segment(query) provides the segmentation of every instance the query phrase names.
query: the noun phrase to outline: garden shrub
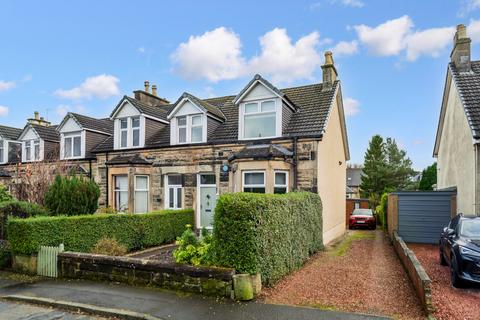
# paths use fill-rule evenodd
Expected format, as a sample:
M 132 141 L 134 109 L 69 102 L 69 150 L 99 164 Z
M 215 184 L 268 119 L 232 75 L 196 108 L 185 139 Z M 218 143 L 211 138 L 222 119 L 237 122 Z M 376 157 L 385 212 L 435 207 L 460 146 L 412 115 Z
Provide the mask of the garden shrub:
M 23 201 L 12 200 L 10 201 L 0 202 L 0 239 L 7 239 L 6 228 L 7 220 L 9 217 L 22 218 L 26 218 L 38 216 L 46 216 L 49 214 L 48 210 L 36 204 Z
M 14 200 L 14 198 L 9 192 L 6 186 L 0 184 L 0 202 L 10 201 Z
M 108 207 L 104 207 L 98 208 L 96 213 L 99 214 L 112 214 L 119 213 L 113 207 L 109 206 Z
M 386 192 L 381 196 L 379 205 L 376 207 L 375 212 L 379 221 L 380 226 L 384 229 L 388 228 L 387 227 L 387 220 L 388 200 L 388 193 Z
M 45 205 L 50 211 L 52 215 L 75 215 L 92 214 L 96 212 L 98 208 L 98 200 L 100 196 L 100 189 L 97 183 L 90 179 L 80 176 L 66 176 L 64 177 L 57 175 L 53 183 L 49 188 L 45 196 Z
M 93 215 L 42 217 L 22 219 L 9 219 L 7 226 L 8 236 L 13 254 L 30 254 L 38 252 L 39 246 L 57 246 L 63 242 L 66 251 L 90 252 L 96 243 L 103 237 L 115 238 L 119 243 L 126 246 L 129 251 L 145 247 L 149 247 L 174 241 L 184 230 L 184 225 L 193 223 L 193 210 L 189 209 L 182 210 L 166 210 L 145 214 L 109 214 Z
M 223 194 L 219 197 L 215 211 L 212 248 L 213 264 L 220 266 L 234 268 L 240 273 L 261 274 L 263 284 L 270 285 L 292 271 L 301 267 L 310 255 L 323 248 L 322 233 L 322 207 L 320 198 L 317 194 L 305 192 L 294 192 L 283 195 L 242 193 Z
M 98 254 L 100 254 L 112 256 L 122 256 L 126 254 L 128 250 L 126 246 L 119 243 L 115 238 L 103 237 L 95 244 L 91 251 L 91 253 Z
M 11 251 L 8 242 L 4 240 L 0 240 L 0 269 L 11 267 L 12 259 Z
M 195 266 L 202 265 L 209 265 L 211 262 L 210 249 L 212 240 L 212 236 L 204 228 L 202 231 L 202 238 L 199 240 L 193 231 L 191 225 L 187 225 L 185 230 L 181 237 L 178 238 L 176 242 L 179 247 L 173 252 L 174 258 L 177 263 L 181 263 L 190 264 Z

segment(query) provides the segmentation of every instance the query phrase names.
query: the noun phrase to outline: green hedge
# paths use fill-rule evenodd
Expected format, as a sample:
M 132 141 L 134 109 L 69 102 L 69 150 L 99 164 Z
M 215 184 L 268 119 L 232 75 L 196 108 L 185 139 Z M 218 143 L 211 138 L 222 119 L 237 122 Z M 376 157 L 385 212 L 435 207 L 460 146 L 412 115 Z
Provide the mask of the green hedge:
M 292 271 L 301 267 L 311 254 L 323 248 L 322 233 L 322 207 L 320 197 L 316 194 L 305 192 L 294 193 L 282 195 L 243 193 L 224 194 L 219 197 L 215 211 L 212 250 L 213 258 L 216 265 L 235 268 L 237 272 L 248 273 L 261 273 L 263 283 L 270 285 Z
M 29 254 L 36 253 L 41 245 L 48 246 L 56 246 L 63 243 L 66 251 L 89 252 L 99 239 L 106 237 L 114 238 L 130 250 L 153 246 L 173 241 L 183 233 L 186 224 L 193 224 L 193 209 L 183 210 L 166 210 L 158 212 L 145 214 L 99 214 L 95 215 L 44 217 L 21 219 L 9 219 L 7 227 L 11 249 L 14 254 Z
M 10 201 L 0 202 L 0 239 L 7 239 L 6 229 L 7 219 L 10 217 L 22 218 L 26 218 L 38 216 L 45 216 L 49 215 L 48 210 L 37 204 L 23 201 L 11 200 Z

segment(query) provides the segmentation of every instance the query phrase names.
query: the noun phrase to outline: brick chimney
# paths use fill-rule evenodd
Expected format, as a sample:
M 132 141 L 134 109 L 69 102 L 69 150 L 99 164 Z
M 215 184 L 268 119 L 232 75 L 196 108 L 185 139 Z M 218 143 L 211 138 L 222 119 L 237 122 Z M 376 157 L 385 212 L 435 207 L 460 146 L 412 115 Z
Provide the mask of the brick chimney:
M 325 51 L 325 62 L 323 66 L 322 64 L 323 78 L 323 84 L 322 91 L 327 91 L 332 89 L 333 84 L 337 79 L 338 74 L 335 67 L 333 59 L 332 52 L 331 51 L 327 51 L 326 53 Z
M 52 124 L 48 121 L 47 121 L 42 117 L 40 117 L 40 115 L 38 111 L 35 111 L 34 113 L 34 117 L 27 120 L 28 122 L 28 123 L 42 126 L 47 127 L 48 127 Z
M 471 38 L 467 37 L 467 33 L 466 26 L 460 23 L 457 27 L 456 32 L 454 38 L 454 46 L 450 56 L 451 57 L 451 61 L 459 72 L 467 72 L 471 71 Z
M 152 106 L 162 105 L 166 105 L 170 104 L 170 102 L 164 98 L 158 97 L 157 92 L 157 87 L 156 85 L 152 85 L 152 91 L 150 94 L 150 82 L 145 80 L 144 85 L 144 90 L 138 90 L 134 91 L 134 95 L 135 99 L 142 102 Z

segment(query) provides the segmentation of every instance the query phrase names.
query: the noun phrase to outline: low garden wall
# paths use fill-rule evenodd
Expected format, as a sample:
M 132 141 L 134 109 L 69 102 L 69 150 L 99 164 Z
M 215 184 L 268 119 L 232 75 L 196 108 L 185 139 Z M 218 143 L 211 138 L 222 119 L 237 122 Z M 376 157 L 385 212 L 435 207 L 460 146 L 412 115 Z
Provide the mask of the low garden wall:
M 66 251 L 84 252 L 89 253 L 98 241 L 104 237 L 113 238 L 126 247 L 128 251 L 155 246 L 174 241 L 184 230 L 186 224 L 193 224 L 194 218 L 193 210 L 188 209 L 184 210 L 166 210 L 158 212 L 145 214 L 102 214 L 75 216 L 41 217 L 22 219 L 9 219 L 7 225 L 8 238 L 13 258 L 13 268 L 22 271 L 36 272 L 36 261 L 35 256 L 41 246 L 57 246 L 63 243 Z
M 412 250 L 410 250 L 400 236 L 394 230 L 392 239 L 395 250 L 402 263 L 406 270 L 426 312 L 430 315 L 434 310 L 431 294 L 431 280 Z
M 235 268 L 239 273 L 252 274 L 260 273 L 262 282 L 267 285 L 272 284 L 287 274 L 301 267 L 310 256 L 323 248 L 322 225 L 322 206 L 320 198 L 317 194 L 306 192 L 294 192 L 283 195 L 242 193 L 222 194 L 217 201 L 215 215 L 212 248 L 214 265 Z
M 233 297 L 233 284 L 235 273 L 233 269 L 209 267 L 198 267 L 125 257 L 117 257 L 82 253 L 68 252 L 58 254 L 58 266 L 59 276 L 64 278 L 83 279 L 98 281 L 115 281 L 135 285 L 143 285 L 154 286 L 171 289 L 217 296 L 229 297 Z

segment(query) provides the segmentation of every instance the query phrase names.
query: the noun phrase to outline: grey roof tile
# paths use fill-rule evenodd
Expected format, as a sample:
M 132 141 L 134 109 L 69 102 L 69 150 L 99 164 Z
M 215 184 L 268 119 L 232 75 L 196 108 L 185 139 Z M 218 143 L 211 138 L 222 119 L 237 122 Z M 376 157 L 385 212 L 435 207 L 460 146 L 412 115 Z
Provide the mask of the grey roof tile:
M 232 155 L 228 160 L 241 159 L 245 159 L 249 158 L 260 159 L 285 158 L 290 158 L 294 155 L 292 151 L 282 146 L 274 144 L 263 144 L 259 145 L 251 145 L 247 146 L 238 152 Z
M 33 124 L 29 124 L 37 133 L 43 141 L 44 140 L 54 142 L 58 142 L 60 141 L 60 137 L 56 129 L 59 126 L 55 125 L 46 127 L 41 125 Z
M 15 140 L 19 137 L 23 130 L 18 128 L 11 127 L 0 125 L 0 136 L 6 139 L 11 140 Z
M 69 113 L 84 129 L 97 131 L 108 134 L 113 134 L 113 123 L 114 122 L 109 119 L 97 119 L 76 113 Z

